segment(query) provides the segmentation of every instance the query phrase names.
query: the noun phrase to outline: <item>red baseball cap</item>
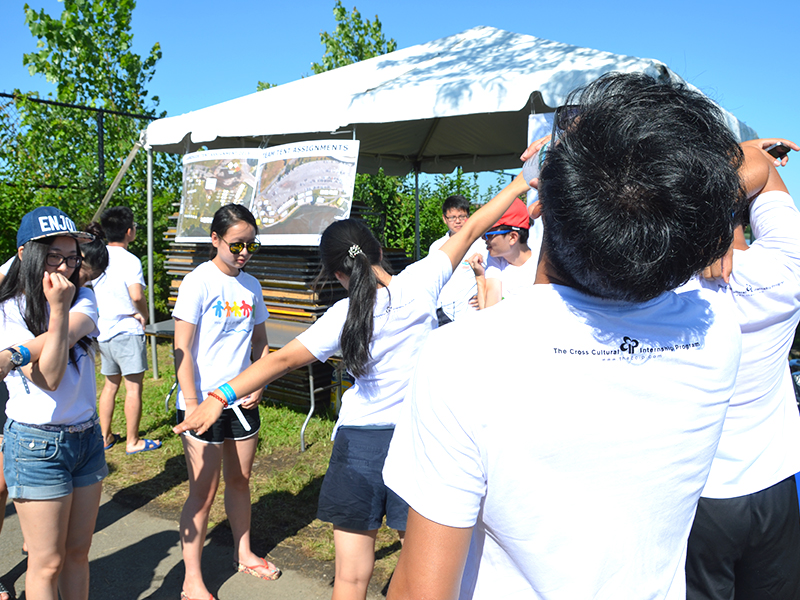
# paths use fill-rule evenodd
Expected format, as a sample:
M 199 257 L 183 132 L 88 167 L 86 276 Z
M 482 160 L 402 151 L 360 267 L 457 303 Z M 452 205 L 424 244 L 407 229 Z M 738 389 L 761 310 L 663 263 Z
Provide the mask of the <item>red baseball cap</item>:
M 508 209 L 492 227 L 497 227 L 502 225 L 525 229 L 529 229 L 530 225 L 530 220 L 528 211 L 525 204 L 518 198 L 516 198 Z

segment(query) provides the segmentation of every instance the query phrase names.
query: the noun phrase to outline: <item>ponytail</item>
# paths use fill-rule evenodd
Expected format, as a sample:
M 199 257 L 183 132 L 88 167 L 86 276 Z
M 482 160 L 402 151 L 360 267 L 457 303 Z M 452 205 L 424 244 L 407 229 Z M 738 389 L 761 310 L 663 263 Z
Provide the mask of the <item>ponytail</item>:
M 349 219 L 335 222 L 328 227 L 323 234 L 320 243 L 322 269 L 321 278 L 339 273 L 348 277 L 349 306 L 346 320 L 341 333 L 340 342 L 345 368 L 356 377 L 363 376 L 370 358 L 370 346 L 373 335 L 374 320 L 373 315 L 379 282 L 372 267 L 376 265 L 384 266 L 381 247 L 366 225 L 358 221 Z

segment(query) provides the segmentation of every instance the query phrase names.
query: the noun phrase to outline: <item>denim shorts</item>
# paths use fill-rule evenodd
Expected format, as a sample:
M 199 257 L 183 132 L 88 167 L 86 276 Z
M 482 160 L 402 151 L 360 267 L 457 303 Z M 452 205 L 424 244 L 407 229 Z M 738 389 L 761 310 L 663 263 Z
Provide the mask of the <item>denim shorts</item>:
M 50 500 L 70 495 L 74 488 L 90 486 L 103 480 L 108 474 L 100 425 L 96 424 L 81 432 L 71 433 L 64 431 L 46 431 L 8 419 L 5 426 L 2 450 L 4 455 L 4 475 L 8 486 L 9 496 L 14 499 L 37 500 Z
M 408 504 L 384 484 L 382 472 L 394 428 L 378 429 L 355 427 L 340 427 L 336 434 L 329 466 L 323 481 L 319 501 L 317 518 L 342 528 L 360 531 L 371 531 L 379 528 L 385 514 L 387 527 L 402 531 L 406 529 Z
M 98 343 L 101 356 L 101 374 L 106 376 L 121 375 L 125 376 L 139 374 L 147 370 L 147 354 L 145 338 L 144 334 L 120 334 L 106 341 Z
M 257 406 L 249 409 L 238 406 L 238 411 L 241 415 L 241 419 L 234 408 L 223 410 L 222 414 L 218 419 L 204 434 L 200 435 L 190 430 L 183 434 L 204 443 L 215 445 L 221 445 L 226 440 L 240 441 L 258 434 L 260 427 L 260 415 Z M 177 409 L 177 423 L 179 424 L 185 420 L 186 411 Z M 244 422 L 248 424 L 249 430 L 245 427 Z

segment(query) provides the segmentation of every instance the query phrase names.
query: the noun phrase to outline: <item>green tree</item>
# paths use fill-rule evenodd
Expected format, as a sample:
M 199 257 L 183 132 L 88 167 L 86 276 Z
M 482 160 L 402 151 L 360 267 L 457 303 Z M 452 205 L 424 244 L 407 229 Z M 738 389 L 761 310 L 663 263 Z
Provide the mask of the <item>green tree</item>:
M 0 205 L 6 216 L 6 230 L 14 230 L 23 214 L 36 206 L 56 205 L 66 212 L 80 225 L 89 221 L 123 162 L 149 121 L 115 114 L 111 111 L 156 117 L 158 99 L 146 89 L 152 79 L 162 50 L 156 42 L 144 58 L 132 51 L 133 36 L 130 29 L 135 0 L 64 0 L 63 10 L 58 19 L 24 5 L 26 22 L 37 41 L 37 50 L 22 57 L 32 76 L 40 73 L 56 85 L 54 101 L 102 109 L 98 112 L 37 103 L 29 100 L 39 95 L 15 92 L 16 98 L 0 112 Z M 156 292 L 158 309 L 165 311 L 168 280 L 161 266 L 161 252 L 166 246 L 163 235 L 180 189 L 180 158 L 158 152 L 154 157 L 154 224 L 156 232 Z M 146 218 L 146 154 L 140 151 L 111 201 L 111 205 L 129 205 L 142 224 Z M 13 251 L 13 236 L 4 235 L 0 247 L 3 257 Z M 133 251 L 144 258 L 147 236 L 141 235 L 133 245 Z M 103 150 L 99 157 L 98 120 L 102 120 Z M 101 156 L 106 165 L 100 169 Z
M 317 74 L 357 62 L 392 52 L 397 49 L 397 42 L 392 38 L 387 40 L 382 30 L 382 25 L 376 14 L 374 21 L 364 20 L 359 12 L 355 7 L 349 16 L 341 1 L 337 0 L 333 11 L 337 26 L 333 33 L 321 32 L 320 37 L 321 41 L 325 48 L 321 63 L 311 63 L 312 71 Z

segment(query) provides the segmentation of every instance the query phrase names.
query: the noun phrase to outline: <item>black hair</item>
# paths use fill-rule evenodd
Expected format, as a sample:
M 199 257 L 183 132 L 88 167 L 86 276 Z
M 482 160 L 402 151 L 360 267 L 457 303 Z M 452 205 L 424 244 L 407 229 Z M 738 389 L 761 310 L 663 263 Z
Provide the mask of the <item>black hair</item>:
M 220 237 L 224 236 L 230 228 L 241 222 L 249 223 L 254 229 L 255 235 L 258 235 L 258 226 L 255 218 L 251 212 L 244 206 L 237 204 L 228 204 L 219 208 L 214 214 L 210 229 L 210 233 L 215 233 Z M 212 245 L 210 252 L 210 258 L 213 259 L 217 253 L 217 248 Z
M 53 240 L 57 236 L 28 241 L 23 247 L 23 256 L 21 260 L 17 257 L 13 262 L 7 275 L 0 286 L 0 303 L 15 298 L 25 298 L 25 310 L 22 316 L 28 329 L 35 337 L 47 331 L 49 320 L 49 314 L 47 302 L 43 289 L 43 279 L 48 251 Z M 78 295 L 80 268 L 75 268 L 68 280 L 76 287 L 71 304 L 75 304 Z M 78 345 L 87 352 L 91 344 L 91 339 L 87 336 L 78 341 Z M 70 359 L 75 362 L 74 350 L 70 348 Z M 74 239 L 79 256 L 80 254 L 80 244 Z
M 94 235 L 95 239 L 80 245 L 84 264 L 88 264 L 94 272 L 101 273 L 105 272 L 108 266 L 109 260 L 108 251 L 105 242 L 105 233 L 100 223 L 92 222 L 82 230 Z
M 544 227 L 543 247 L 558 276 L 585 293 L 609 299 L 638 302 L 646 301 L 677 287 L 725 253 L 732 241 L 733 215 L 746 199 L 738 173 L 744 154 L 723 119 L 720 109 L 709 99 L 679 83 L 658 80 L 643 74 L 610 74 L 571 94 L 568 103 L 577 105 L 576 117 L 549 150 L 541 173 L 539 191 Z
M 109 242 L 116 243 L 123 242 L 127 231 L 133 227 L 134 221 L 133 211 L 128 206 L 117 206 L 105 210 L 101 216 L 100 220 L 102 227 Z
M 377 292 L 380 283 L 372 267 L 377 264 L 390 273 L 389 265 L 384 262 L 381 245 L 364 223 L 351 219 L 333 222 L 321 235 L 320 250 L 322 271 L 319 279 L 334 277 L 337 272 L 349 277 L 349 306 L 346 320 L 341 333 L 340 341 L 345 367 L 354 376 L 363 376 L 366 372 L 366 366 L 371 357 L 369 348 L 373 337 L 373 315 Z
M 470 213 L 470 201 L 462 195 L 456 194 L 448 197 L 442 204 L 442 214 L 445 216 L 450 209 L 462 210 L 468 214 Z

